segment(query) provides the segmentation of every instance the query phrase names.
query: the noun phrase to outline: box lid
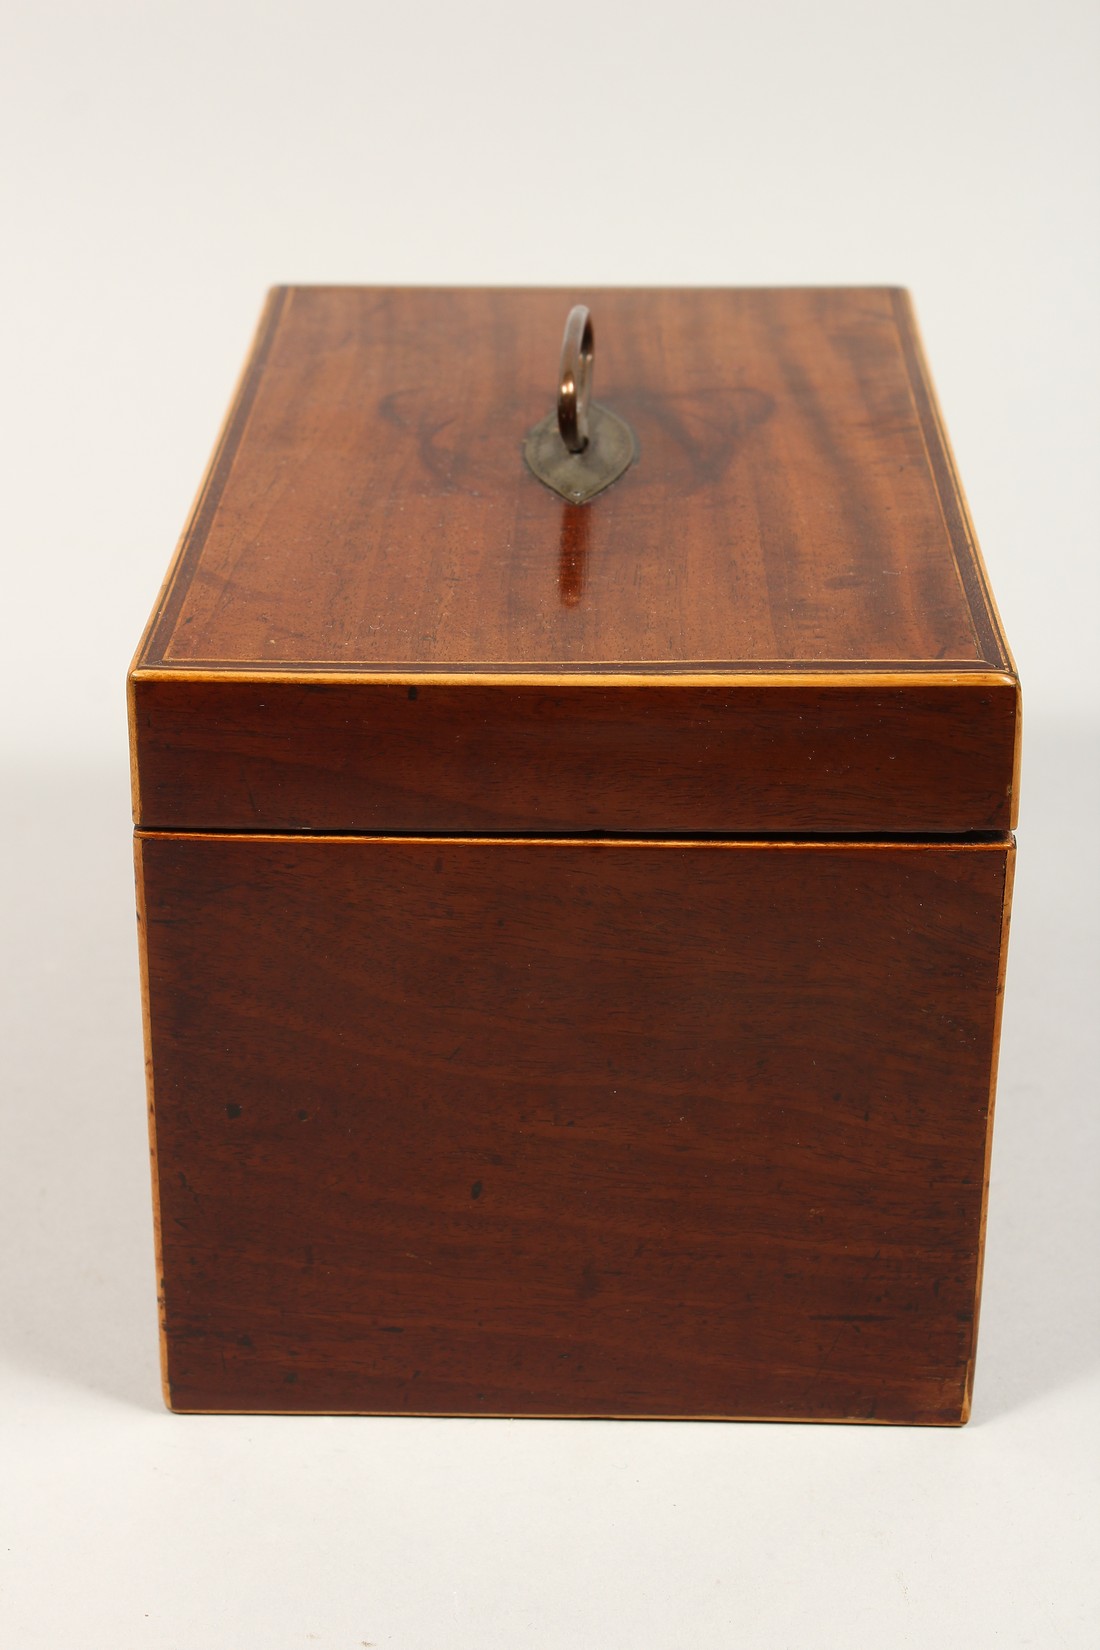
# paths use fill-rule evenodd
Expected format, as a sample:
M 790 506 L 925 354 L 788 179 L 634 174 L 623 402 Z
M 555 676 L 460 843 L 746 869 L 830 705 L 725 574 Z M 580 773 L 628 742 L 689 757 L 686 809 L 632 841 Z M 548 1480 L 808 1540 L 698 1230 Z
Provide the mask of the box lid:
M 899 289 L 463 290 L 292 287 L 273 291 L 223 433 L 130 676 L 137 821 L 148 828 L 486 832 L 962 833 L 1007 830 L 1014 815 L 1018 690 L 905 296 Z M 524 461 L 524 437 L 555 406 L 558 339 L 575 295 L 590 304 L 597 332 L 595 395 L 634 431 L 635 462 L 590 503 L 572 504 L 538 480 Z

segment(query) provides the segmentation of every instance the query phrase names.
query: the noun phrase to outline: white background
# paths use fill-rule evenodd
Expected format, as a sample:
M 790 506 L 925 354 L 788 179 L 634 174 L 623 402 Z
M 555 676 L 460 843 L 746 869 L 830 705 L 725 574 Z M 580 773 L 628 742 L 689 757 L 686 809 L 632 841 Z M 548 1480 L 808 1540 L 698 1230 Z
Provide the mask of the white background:
M 1099 1642 L 1096 819 L 1100 163 L 1100 12 L 1070 1 L 688 4 L 245 3 L 7 4 L 0 7 L 3 551 L 3 1085 L 0 1115 L 0 1647 L 96 1650 L 511 1650 L 893 1650 L 897 1647 L 1094 1646 Z M 1024 677 L 1028 711 L 1020 845 L 974 1419 L 963 1432 L 838 1427 L 177 1418 L 160 1408 L 129 842 L 123 676 L 218 426 L 266 286 L 277 281 L 536 283 L 882 283 L 910 285 L 1004 616 Z

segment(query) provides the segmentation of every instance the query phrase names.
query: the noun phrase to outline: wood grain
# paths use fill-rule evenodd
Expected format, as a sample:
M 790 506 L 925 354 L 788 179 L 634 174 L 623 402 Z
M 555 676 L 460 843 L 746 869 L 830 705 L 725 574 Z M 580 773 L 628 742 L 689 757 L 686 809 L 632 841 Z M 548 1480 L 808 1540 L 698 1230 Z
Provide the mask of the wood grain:
M 584 512 L 585 592 L 561 591 L 561 562 L 573 559 L 577 512 L 535 481 L 521 461 L 522 437 L 551 406 L 561 325 L 574 294 L 556 290 L 296 288 L 274 292 L 243 385 L 141 664 L 358 669 L 532 670 L 882 665 L 1003 670 L 1008 666 L 923 368 L 905 295 L 889 289 L 604 290 L 589 294 L 597 322 L 597 393 L 633 424 L 641 461 Z
M 1004 831 L 1013 823 L 1018 689 L 1008 678 L 883 685 L 741 681 L 733 685 L 566 684 L 384 683 L 167 679 L 139 683 L 134 712 L 140 783 L 134 815 L 144 826 L 165 828 L 389 831 L 902 834 Z
M 167 1375 L 174 1408 L 550 1415 L 697 1415 L 956 1423 L 965 1417 L 971 1369 L 1009 841 L 929 845 L 223 837 L 140 833 Z

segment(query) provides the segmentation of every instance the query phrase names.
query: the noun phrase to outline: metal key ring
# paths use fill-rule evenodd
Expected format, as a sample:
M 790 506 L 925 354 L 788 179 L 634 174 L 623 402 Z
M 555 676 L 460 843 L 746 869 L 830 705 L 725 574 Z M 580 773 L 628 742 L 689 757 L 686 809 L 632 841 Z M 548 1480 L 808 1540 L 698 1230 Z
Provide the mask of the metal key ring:
M 558 426 L 562 440 L 571 453 L 580 453 L 587 447 L 589 435 L 589 421 L 588 416 L 593 366 L 594 336 L 590 312 L 585 305 L 577 305 L 569 313 L 564 331 L 559 371 Z

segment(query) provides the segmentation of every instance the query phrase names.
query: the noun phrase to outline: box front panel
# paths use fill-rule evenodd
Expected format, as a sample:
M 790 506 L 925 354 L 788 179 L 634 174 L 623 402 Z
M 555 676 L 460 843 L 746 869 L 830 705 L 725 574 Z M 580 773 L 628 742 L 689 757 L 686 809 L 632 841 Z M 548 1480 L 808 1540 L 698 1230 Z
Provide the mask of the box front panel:
M 965 1416 L 972 1363 L 1009 843 L 831 844 L 197 836 L 139 835 L 159 1200 L 163 1319 L 170 1402 L 178 1409 L 562 1415 L 715 1416 L 956 1422 Z

